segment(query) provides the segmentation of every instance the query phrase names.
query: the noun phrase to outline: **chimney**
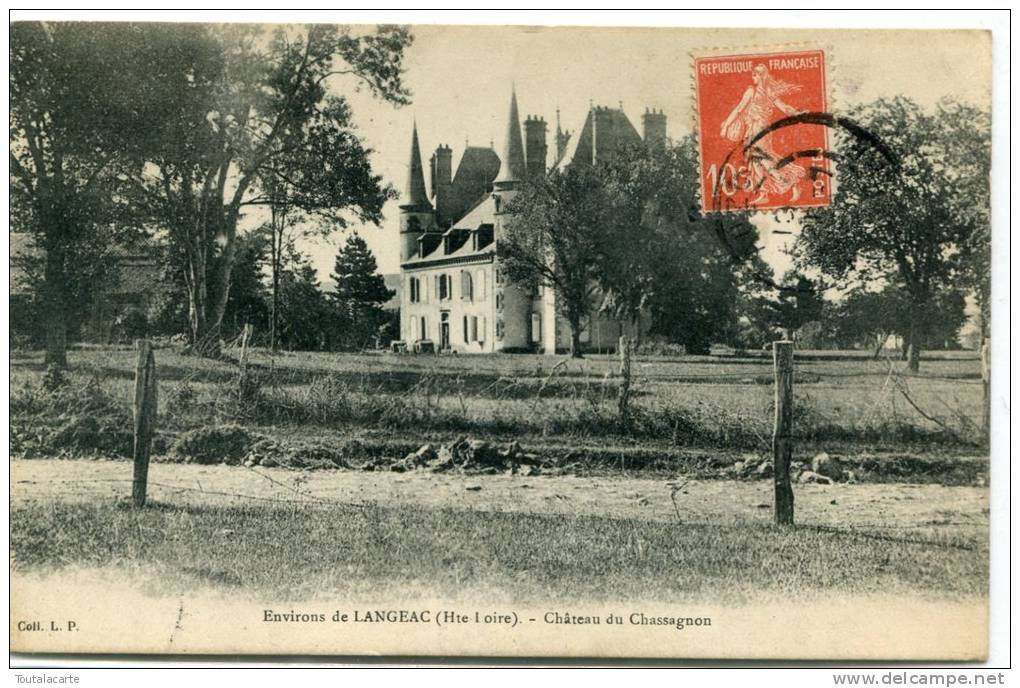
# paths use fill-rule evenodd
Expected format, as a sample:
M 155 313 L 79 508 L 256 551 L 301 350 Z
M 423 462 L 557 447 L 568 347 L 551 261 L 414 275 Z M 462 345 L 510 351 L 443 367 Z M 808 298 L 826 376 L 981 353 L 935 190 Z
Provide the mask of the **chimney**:
M 440 144 L 430 159 L 431 185 L 438 223 L 444 228 L 456 218 L 448 217 L 452 199 L 452 149 L 447 145 Z
M 546 169 L 547 147 L 547 124 L 543 118 L 535 116 L 528 116 L 524 122 L 525 134 L 526 174 L 528 178 L 539 178 L 545 175 Z
M 647 145 L 651 147 L 660 147 L 665 145 L 666 141 L 666 117 L 661 110 L 650 109 L 646 108 L 645 112 L 642 117 L 644 140 Z

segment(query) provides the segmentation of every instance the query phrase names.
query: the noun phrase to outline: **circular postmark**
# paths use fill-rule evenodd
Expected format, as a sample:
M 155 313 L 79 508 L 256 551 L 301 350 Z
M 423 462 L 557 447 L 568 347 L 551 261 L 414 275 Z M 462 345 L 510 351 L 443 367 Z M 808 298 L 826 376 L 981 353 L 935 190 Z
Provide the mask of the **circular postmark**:
M 898 172 L 901 158 L 880 137 L 849 117 L 826 112 L 800 112 L 779 119 L 746 136 L 728 151 L 711 169 L 757 169 L 740 177 L 743 193 L 739 203 L 734 200 L 735 194 L 723 184 L 716 184 L 703 209 L 715 233 L 735 263 L 749 265 L 751 277 L 771 288 L 784 292 L 793 288 L 777 283 L 773 276 L 755 264 L 752 259 L 763 247 L 757 244 L 758 232 L 748 221 L 752 214 L 772 213 L 777 224 L 792 224 L 799 210 L 829 206 L 836 201 L 832 189 L 841 155 L 826 147 L 795 147 L 791 151 L 777 150 L 771 135 L 793 127 L 815 126 L 844 133 L 865 149 L 877 153 L 877 161 Z M 828 196 L 824 205 L 799 205 L 792 203 L 764 207 L 755 202 L 775 186 L 775 180 L 792 179 L 808 183 L 812 189 L 826 189 Z M 795 167 L 802 171 L 794 173 L 784 172 Z M 798 196 L 791 194 L 795 202 Z

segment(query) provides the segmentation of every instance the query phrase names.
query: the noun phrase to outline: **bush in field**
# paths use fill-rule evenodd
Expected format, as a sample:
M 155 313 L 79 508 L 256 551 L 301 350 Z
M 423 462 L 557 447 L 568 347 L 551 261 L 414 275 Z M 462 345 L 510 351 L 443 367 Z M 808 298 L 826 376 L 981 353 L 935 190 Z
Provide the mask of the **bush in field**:
M 205 465 L 218 463 L 237 464 L 241 463 L 259 438 L 238 425 L 228 425 L 224 426 L 207 426 L 188 431 L 179 435 L 171 448 L 171 453 L 189 463 L 196 463 Z
M 87 455 L 131 457 L 133 444 L 133 421 L 129 406 L 111 395 L 94 378 L 83 386 L 72 385 L 63 377 L 58 381 L 54 375 L 47 375 L 40 386 L 27 385 L 12 392 L 10 400 L 11 440 L 11 452 L 27 456 L 58 456 L 68 452 Z

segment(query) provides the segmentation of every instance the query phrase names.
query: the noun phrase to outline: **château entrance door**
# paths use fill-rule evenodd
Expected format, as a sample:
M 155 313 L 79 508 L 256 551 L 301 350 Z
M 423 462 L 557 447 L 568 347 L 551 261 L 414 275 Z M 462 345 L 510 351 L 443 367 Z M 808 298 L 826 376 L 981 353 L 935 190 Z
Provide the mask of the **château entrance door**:
M 450 347 L 450 331 L 449 312 L 446 311 L 441 312 L 440 331 L 440 350 L 448 350 Z

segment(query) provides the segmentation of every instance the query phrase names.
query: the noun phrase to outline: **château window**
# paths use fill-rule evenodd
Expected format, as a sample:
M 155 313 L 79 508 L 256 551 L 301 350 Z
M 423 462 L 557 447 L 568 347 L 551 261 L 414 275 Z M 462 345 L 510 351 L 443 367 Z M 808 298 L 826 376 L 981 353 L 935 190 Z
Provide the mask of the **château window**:
M 470 272 L 464 269 L 461 273 L 461 300 L 473 301 L 473 290 L 472 277 Z
M 542 325 L 541 314 L 534 311 L 531 315 L 531 339 L 533 343 L 538 343 L 542 341 Z
M 497 292 L 495 299 L 495 304 L 497 311 L 502 310 L 503 306 L 503 295 L 501 292 Z
M 463 337 L 465 343 L 478 342 L 484 342 L 485 338 L 485 318 L 481 317 L 481 324 L 478 316 L 469 316 L 465 315 L 463 318 Z
M 417 303 L 421 301 L 421 282 L 419 278 L 413 277 L 409 279 L 409 287 L 410 303 Z
M 452 278 L 447 274 L 442 274 L 438 276 L 438 295 L 440 301 L 446 301 L 452 299 Z
M 476 282 L 475 286 L 477 299 L 480 301 L 486 299 L 486 289 L 485 270 L 478 270 L 476 274 Z

